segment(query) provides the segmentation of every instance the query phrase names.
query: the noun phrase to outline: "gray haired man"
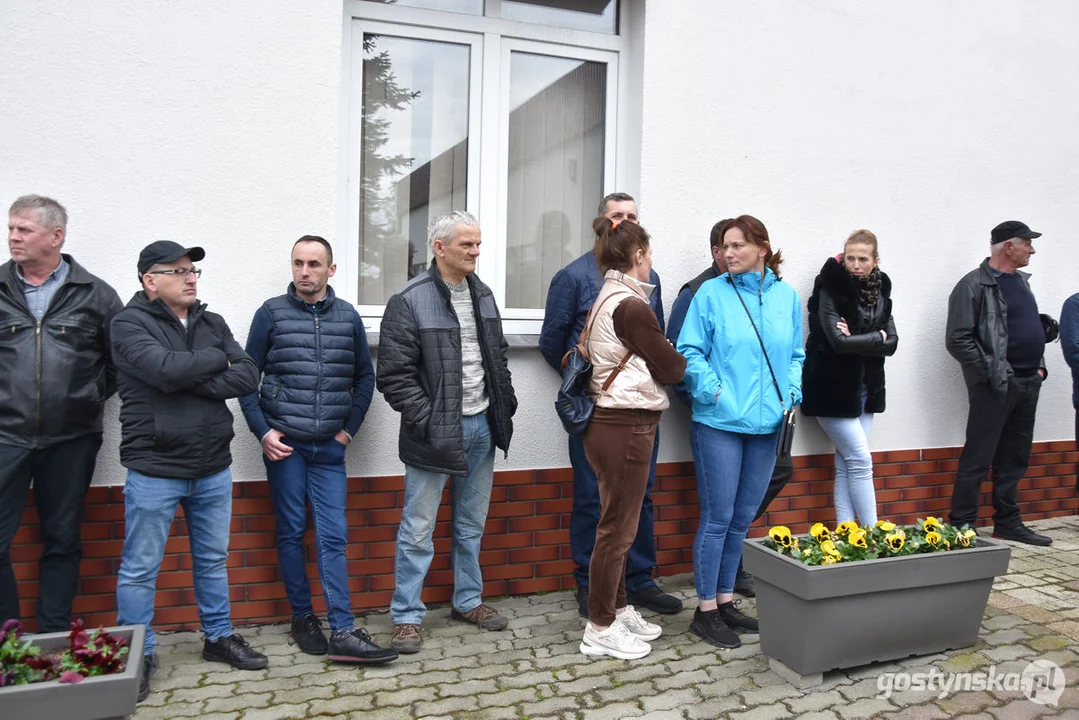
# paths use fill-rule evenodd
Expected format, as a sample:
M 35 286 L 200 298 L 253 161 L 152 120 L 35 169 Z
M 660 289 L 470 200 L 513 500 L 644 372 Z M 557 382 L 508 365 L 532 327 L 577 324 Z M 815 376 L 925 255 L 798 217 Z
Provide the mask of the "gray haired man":
M 395 626 L 391 645 L 401 653 L 418 653 L 422 642 L 420 626 L 427 610 L 420 595 L 433 555 L 433 531 L 445 483 L 450 479 L 453 493 L 453 530 L 452 559 L 455 580 L 452 617 L 488 630 L 504 630 L 508 621 L 483 602 L 479 553 L 492 490 L 495 446 L 508 453 L 516 404 L 499 313 L 491 290 L 474 274 L 482 237 L 477 220 L 470 213 L 455 211 L 435 219 L 428 232 L 434 259 L 430 267 L 390 298 L 381 324 L 376 378 L 378 389 L 401 418 L 398 455 L 405 465 L 405 501 L 398 533 L 395 560 L 395 591 L 390 605 Z
M 48 197 L 30 195 L 18 198 L 9 209 L 8 242 L 11 260 L 0 267 L 0 512 L 0 621 L 20 618 L 18 590 L 9 552 L 32 482 L 45 550 L 40 560 L 37 611 L 39 632 L 67 631 L 77 586 L 81 551 L 80 533 L 85 495 L 92 478 L 102 438 L 102 409 L 106 398 L 114 392 L 116 373 L 110 359 L 109 321 L 124 307 L 115 290 L 61 251 L 66 238 L 67 213 L 61 204 Z

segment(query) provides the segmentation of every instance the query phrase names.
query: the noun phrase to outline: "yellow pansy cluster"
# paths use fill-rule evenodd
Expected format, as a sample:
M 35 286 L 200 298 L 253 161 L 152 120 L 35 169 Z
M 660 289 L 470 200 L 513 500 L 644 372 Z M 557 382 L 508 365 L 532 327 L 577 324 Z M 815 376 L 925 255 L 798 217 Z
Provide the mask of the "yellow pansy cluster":
M 835 563 L 903 556 L 913 554 L 965 549 L 975 545 L 977 534 L 968 527 L 956 528 L 935 517 L 928 517 L 904 528 L 886 520 L 879 520 L 874 525 L 863 527 L 852 521 L 839 522 L 833 530 L 820 521 L 809 527 L 809 536 L 801 540 L 786 526 L 777 526 L 770 529 L 765 545 L 807 565 L 831 565 Z

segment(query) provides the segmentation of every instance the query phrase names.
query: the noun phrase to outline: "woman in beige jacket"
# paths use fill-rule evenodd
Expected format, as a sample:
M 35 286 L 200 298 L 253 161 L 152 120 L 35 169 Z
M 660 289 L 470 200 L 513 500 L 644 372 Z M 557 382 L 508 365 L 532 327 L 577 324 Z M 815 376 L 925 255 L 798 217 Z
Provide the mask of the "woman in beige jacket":
M 583 438 L 586 455 L 597 477 L 600 500 L 600 515 L 589 573 L 589 618 L 579 650 L 586 655 L 638 659 L 651 652 L 647 641 L 657 639 L 663 630 L 657 625 L 646 622 L 626 600 L 625 571 L 627 554 L 635 536 L 646 488 L 657 423 L 670 402 L 662 386 L 682 380 L 686 362 L 666 339 L 647 300 L 655 286 L 648 284 L 652 261 L 648 234 L 637 224 L 626 220 L 619 224 L 601 216 L 592 223 L 598 239 L 593 252 L 606 278 L 590 313 L 587 349 L 594 368 L 589 389 L 597 404 Z

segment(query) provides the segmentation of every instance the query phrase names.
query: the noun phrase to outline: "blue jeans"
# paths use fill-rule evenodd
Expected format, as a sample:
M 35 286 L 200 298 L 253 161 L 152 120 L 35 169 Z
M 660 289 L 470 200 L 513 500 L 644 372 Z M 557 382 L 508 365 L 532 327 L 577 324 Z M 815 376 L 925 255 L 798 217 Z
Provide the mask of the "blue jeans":
M 873 413 L 864 413 L 857 418 L 836 418 L 818 417 L 817 421 L 836 447 L 834 499 L 837 523 L 857 520 L 860 525 L 874 525 L 877 521 L 877 513 L 873 473 L 873 462 L 868 441 L 873 421 Z
M 574 498 L 570 521 L 570 541 L 572 558 L 577 566 L 573 573 L 577 587 L 587 589 L 589 585 L 589 566 L 595 543 L 596 531 L 600 515 L 600 500 L 597 478 L 585 454 L 583 436 L 569 435 L 569 454 L 574 473 Z M 636 535 L 630 548 L 626 562 L 626 589 L 631 593 L 656 584 L 651 575 L 656 564 L 656 550 L 653 517 L 653 504 L 650 495 L 654 482 L 659 446 L 659 429 L 657 429 L 650 463 L 649 474 Z
M 154 653 L 155 635 L 151 625 L 154 613 L 156 581 L 177 507 L 182 505 L 189 536 L 194 589 L 202 630 L 207 640 L 215 641 L 233 634 L 230 618 L 229 587 L 226 566 L 230 533 L 232 502 L 232 478 L 230 468 L 194 481 L 150 477 L 129 469 L 124 489 L 126 531 L 117 586 L 118 625 L 146 624 L 144 654 Z
M 701 518 L 695 538 L 693 552 L 696 590 L 700 600 L 710 600 L 721 594 L 732 594 L 742 551 L 742 543 L 767 490 L 776 459 L 777 433 L 762 435 L 741 434 L 716 429 L 693 421 L 690 439 L 695 462 Z
M 401 522 L 397 535 L 395 559 L 395 590 L 390 604 L 394 624 L 421 624 L 426 612 L 421 595 L 424 580 L 434 555 L 433 536 L 437 515 L 446 481 L 451 480 L 453 520 L 451 557 L 454 574 L 453 606 L 460 612 L 470 612 L 482 603 L 483 580 L 479 563 L 479 553 L 487 516 L 493 482 L 494 447 L 485 413 L 462 417 L 462 428 L 469 473 L 465 476 L 452 476 L 428 471 L 405 465 L 405 498 Z
M 333 438 L 319 441 L 298 441 L 286 437 L 282 441 L 294 449 L 290 456 L 275 462 L 263 456 L 276 516 L 277 540 L 280 570 L 294 617 L 299 618 L 313 613 L 310 587 L 306 570 L 306 554 L 303 542 L 307 524 L 307 501 L 312 507 L 319 572 L 327 605 L 327 615 L 331 631 L 335 634 L 351 631 L 355 625 L 350 600 L 346 548 L 348 531 L 346 518 L 347 482 L 344 445 Z

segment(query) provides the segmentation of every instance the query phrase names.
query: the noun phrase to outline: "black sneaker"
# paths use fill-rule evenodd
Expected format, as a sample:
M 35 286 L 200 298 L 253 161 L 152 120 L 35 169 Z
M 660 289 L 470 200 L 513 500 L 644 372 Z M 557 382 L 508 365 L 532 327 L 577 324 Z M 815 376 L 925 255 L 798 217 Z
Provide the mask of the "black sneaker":
M 743 630 L 752 633 L 759 633 L 759 624 L 757 619 L 746 615 L 738 609 L 739 600 L 733 600 L 718 605 L 719 616 L 726 625 L 732 629 L 737 630 Z
M 720 648 L 731 649 L 740 647 L 742 643 L 737 634 L 726 625 L 721 618 L 718 610 L 703 611 L 698 608 L 695 612 L 690 628 L 690 632 L 712 645 Z
M 740 567 L 739 568 L 734 585 L 734 591 L 744 597 L 755 597 L 755 592 L 754 577 Z
M 633 591 L 627 591 L 628 603 L 637 608 L 643 607 L 661 614 L 676 614 L 683 609 L 682 600 L 672 595 L 664 593 L 657 585 L 652 584 Z
M 145 655 L 143 659 L 143 663 L 137 698 L 137 702 L 142 702 L 147 698 L 151 691 L 150 681 L 152 676 L 158 668 L 158 659 L 156 654 Z
M 216 641 L 205 640 L 202 656 L 204 660 L 229 664 L 236 669 L 251 670 L 263 669 L 269 664 L 266 656 L 252 649 L 247 641 L 238 634 L 234 634 Z
M 383 648 L 375 644 L 366 630 L 361 628 L 357 628 L 351 631 L 332 635 L 329 641 L 328 659 L 336 662 L 374 664 L 384 663 L 396 660 L 399 656 L 397 650 L 390 648 Z
M 578 612 L 580 617 L 584 618 L 588 618 L 588 597 L 589 591 L 587 587 L 577 587 L 576 595 L 578 606 Z
M 291 636 L 303 653 L 311 655 L 327 655 L 328 645 L 327 639 L 321 628 L 321 624 L 318 618 L 313 614 L 308 614 L 300 618 L 294 617 L 291 622 Z
M 1036 533 L 1021 523 L 1011 527 L 1002 527 L 998 526 L 994 527 L 993 536 L 995 538 L 1037 546 L 1049 546 L 1053 543 L 1050 537 Z

